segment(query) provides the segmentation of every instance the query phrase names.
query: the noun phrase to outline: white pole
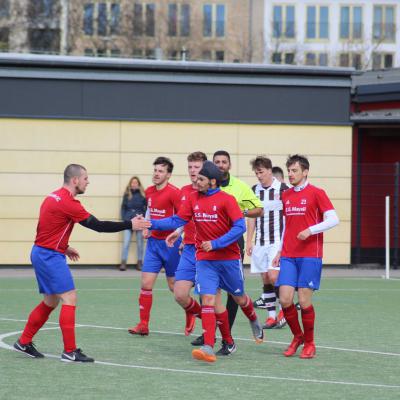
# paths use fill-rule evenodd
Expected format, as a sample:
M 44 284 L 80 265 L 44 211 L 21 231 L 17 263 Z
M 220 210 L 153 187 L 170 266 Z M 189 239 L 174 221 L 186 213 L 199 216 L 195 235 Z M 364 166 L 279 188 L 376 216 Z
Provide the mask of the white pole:
M 390 278 L 389 274 L 390 272 L 390 217 L 390 197 L 386 195 L 385 200 L 385 248 L 386 252 L 385 256 L 386 264 L 386 273 L 385 278 L 388 279 Z

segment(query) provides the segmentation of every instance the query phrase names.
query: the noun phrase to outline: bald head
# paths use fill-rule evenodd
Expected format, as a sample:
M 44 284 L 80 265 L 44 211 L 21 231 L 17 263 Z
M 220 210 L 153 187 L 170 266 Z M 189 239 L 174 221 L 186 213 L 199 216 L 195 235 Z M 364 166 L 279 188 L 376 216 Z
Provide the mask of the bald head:
M 77 164 L 70 164 L 65 168 L 64 173 L 64 184 L 69 184 L 72 178 L 77 177 L 79 178 L 82 174 L 84 172 L 86 172 L 86 168 L 81 165 Z

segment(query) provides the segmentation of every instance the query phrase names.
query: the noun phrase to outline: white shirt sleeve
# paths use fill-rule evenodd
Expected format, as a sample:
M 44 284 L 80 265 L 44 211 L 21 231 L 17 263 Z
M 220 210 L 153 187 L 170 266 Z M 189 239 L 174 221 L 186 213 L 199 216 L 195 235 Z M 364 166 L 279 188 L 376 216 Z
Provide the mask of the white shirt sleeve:
M 328 210 L 323 214 L 324 219 L 322 222 L 315 225 L 309 227 L 310 230 L 313 235 L 324 232 L 334 227 L 339 224 L 339 219 L 335 210 Z

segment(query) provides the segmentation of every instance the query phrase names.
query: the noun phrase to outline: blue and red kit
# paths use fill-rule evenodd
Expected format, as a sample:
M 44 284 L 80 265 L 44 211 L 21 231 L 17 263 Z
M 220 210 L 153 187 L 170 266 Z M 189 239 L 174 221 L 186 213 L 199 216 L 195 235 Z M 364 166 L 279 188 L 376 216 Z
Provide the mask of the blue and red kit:
M 76 200 L 66 188 L 61 188 L 48 195 L 41 205 L 36 237 L 35 244 L 32 249 L 31 258 L 39 288 L 40 293 L 47 294 L 59 294 L 75 289 L 72 275 L 66 261 L 65 252 L 68 247 L 68 242 L 75 223 L 78 223 L 88 218 L 90 215 L 84 208 L 78 200 Z
M 224 282 L 230 282 L 229 291 L 240 289 L 235 293 L 241 296 L 243 289 L 243 275 L 235 273 L 240 267 L 240 251 L 236 241 L 246 230 L 242 213 L 234 197 L 218 189 L 209 190 L 207 194 L 196 192 L 190 194 L 189 201 L 184 202 L 177 215 L 163 220 L 152 220 L 152 228 L 161 230 L 178 228 L 193 219 L 196 231 L 196 267 L 197 273 L 196 286 L 200 281 L 199 294 L 209 294 L 202 291 L 203 284 L 200 282 L 207 281 L 205 286 L 210 294 L 215 294 L 218 288 L 225 287 Z M 204 251 L 201 246 L 203 241 L 211 241 L 212 250 L 208 252 Z M 233 268 L 219 268 L 222 264 L 228 262 Z M 201 268 L 201 261 L 206 261 L 207 268 Z
M 143 272 L 159 273 L 163 266 L 168 277 L 174 277 L 179 261 L 179 247 L 182 239 L 177 240 L 172 248 L 168 247 L 165 242 L 166 238 L 173 230 L 166 231 L 152 230 L 151 236 L 148 240 L 142 268 Z M 145 192 L 150 218 L 156 220 L 172 216 L 176 214 L 181 204 L 181 196 L 180 189 L 168 183 L 163 189 L 157 190 L 155 185 L 148 187 Z

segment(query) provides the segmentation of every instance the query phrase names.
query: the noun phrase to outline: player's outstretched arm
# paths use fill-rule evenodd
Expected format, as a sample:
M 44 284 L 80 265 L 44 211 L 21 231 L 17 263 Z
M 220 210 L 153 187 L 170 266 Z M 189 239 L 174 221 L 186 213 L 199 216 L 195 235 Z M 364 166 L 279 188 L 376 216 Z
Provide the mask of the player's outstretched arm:
M 95 216 L 91 215 L 86 219 L 78 223 L 83 226 L 89 229 L 93 230 L 97 232 L 104 232 L 109 233 L 118 232 L 129 229 L 133 228 L 131 221 L 124 221 L 120 222 L 110 221 L 102 221 L 98 220 Z

